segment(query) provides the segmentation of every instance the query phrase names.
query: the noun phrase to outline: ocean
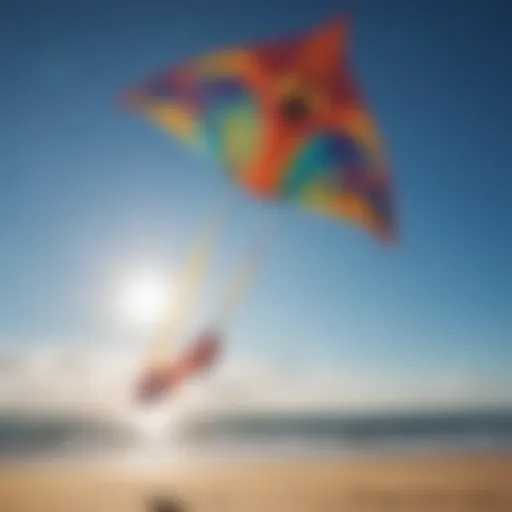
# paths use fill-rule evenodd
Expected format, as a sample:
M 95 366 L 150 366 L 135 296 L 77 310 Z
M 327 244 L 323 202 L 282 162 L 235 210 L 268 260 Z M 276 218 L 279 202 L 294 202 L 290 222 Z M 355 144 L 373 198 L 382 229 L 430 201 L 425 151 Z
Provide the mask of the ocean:
M 132 424 L 80 418 L 59 418 L 6 415 L 0 416 L 0 461 L 71 458 L 84 460 L 93 459 L 129 460 L 134 459 L 159 460 L 168 462 L 198 458 L 229 456 L 312 456 L 316 455 L 340 457 L 396 453 L 433 453 L 489 451 L 512 451 L 512 411 L 493 411 L 489 412 L 441 413 L 390 415 L 344 415 L 338 414 L 281 416 L 271 415 L 220 416 L 216 418 L 196 418 L 176 424 L 164 425 L 156 435 L 148 435 Z

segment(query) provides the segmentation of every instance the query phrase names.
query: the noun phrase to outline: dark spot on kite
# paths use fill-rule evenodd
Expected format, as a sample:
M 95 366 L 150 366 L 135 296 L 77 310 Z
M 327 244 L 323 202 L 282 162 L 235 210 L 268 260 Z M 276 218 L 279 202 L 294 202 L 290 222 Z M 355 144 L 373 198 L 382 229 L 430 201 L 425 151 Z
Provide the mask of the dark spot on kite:
M 297 122 L 302 121 L 308 118 L 310 114 L 310 106 L 307 100 L 303 97 L 299 95 L 293 95 L 295 96 L 290 96 L 283 99 L 280 106 L 280 112 L 283 118 L 287 121 L 293 122 Z

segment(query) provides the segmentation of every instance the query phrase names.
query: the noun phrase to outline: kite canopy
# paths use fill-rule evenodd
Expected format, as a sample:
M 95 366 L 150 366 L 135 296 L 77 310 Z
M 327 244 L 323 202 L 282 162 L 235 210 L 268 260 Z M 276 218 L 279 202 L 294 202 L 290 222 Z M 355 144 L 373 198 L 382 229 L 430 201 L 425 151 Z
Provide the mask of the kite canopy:
M 347 58 L 347 23 L 345 19 L 336 19 L 304 36 L 280 42 L 228 49 L 206 55 L 163 72 L 128 92 L 126 98 L 129 106 L 145 114 L 189 144 L 214 156 L 237 185 L 255 197 L 296 202 L 311 210 L 356 223 L 381 238 L 393 238 L 395 233 L 390 186 L 383 150 L 377 131 L 360 93 L 354 82 Z

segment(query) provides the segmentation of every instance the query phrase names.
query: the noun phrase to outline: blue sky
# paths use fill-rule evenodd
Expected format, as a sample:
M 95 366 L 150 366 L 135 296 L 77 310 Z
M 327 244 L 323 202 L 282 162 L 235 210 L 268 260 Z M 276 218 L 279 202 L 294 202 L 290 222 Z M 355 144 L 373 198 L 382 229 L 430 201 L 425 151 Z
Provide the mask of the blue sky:
M 510 261 L 512 204 L 508 198 L 512 183 L 505 139 L 511 121 L 505 108 L 510 94 L 508 23 L 511 11 L 506 1 L 359 1 L 348 4 L 353 17 L 352 56 L 358 79 L 377 118 L 392 161 L 402 233 L 398 248 L 384 248 L 348 225 L 330 222 L 292 208 L 284 208 L 280 235 L 229 333 L 229 347 L 233 352 L 267 357 L 304 368 L 311 362 L 328 360 L 353 371 L 414 374 L 453 371 L 493 378 L 505 375 L 510 365 Z M 325 0 L 277 3 L 197 0 L 162 2 L 151 0 L 140 2 L 7 2 L 0 23 L 0 116 L 0 339 L 7 343 L 39 343 L 51 340 L 85 340 L 106 343 L 112 332 L 105 297 L 111 278 L 121 268 L 142 261 L 156 261 L 175 269 L 198 228 L 222 197 L 230 196 L 237 214 L 226 226 L 222 244 L 194 323 L 199 326 L 206 320 L 212 295 L 257 225 L 264 208 L 233 191 L 216 169 L 140 118 L 122 110 L 116 102 L 118 91 L 165 65 L 229 44 L 277 37 L 310 27 L 343 8 L 344 3 Z

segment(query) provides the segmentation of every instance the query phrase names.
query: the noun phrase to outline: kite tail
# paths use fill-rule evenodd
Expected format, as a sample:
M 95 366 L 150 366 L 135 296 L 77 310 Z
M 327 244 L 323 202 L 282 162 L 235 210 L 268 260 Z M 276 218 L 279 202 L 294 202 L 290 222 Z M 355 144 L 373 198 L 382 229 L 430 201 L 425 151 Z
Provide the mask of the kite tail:
M 217 245 L 227 213 L 222 207 L 219 213 L 203 227 L 197 242 L 188 255 L 182 268 L 178 275 L 178 280 L 173 282 L 173 289 L 177 290 L 177 297 L 170 301 L 168 312 L 162 319 L 150 343 L 148 358 L 150 363 L 158 364 L 164 358 L 168 357 L 182 335 L 199 295 L 201 286 L 204 282 L 209 267 L 213 258 L 215 249 Z
M 219 306 L 218 312 L 214 318 L 214 323 L 217 327 L 224 328 L 233 317 L 237 308 L 241 303 L 247 294 L 249 287 L 266 255 L 277 230 L 277 221 L 278 214 L 277 210 L 273 210 L 265 221 L 261 230 L 250 244 L 244 257 L 238 266 L 228 278 L 227 282 L 218 302 Z

